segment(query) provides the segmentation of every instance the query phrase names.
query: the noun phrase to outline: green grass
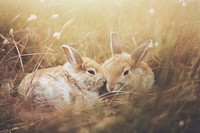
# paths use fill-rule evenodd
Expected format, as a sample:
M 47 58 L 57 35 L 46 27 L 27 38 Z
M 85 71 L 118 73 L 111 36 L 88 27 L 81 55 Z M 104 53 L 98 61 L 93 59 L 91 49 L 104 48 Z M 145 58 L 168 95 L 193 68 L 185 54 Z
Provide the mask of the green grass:
M 4 39 L 0 36 L 0 131 L 4 132 L 8 131 L 21 132 L 93 132 L 99 133 L 108 132 L 116 132 L 157 133 L 161 132 L 172 133 L 195 133 L 200 132 L 199 124 L 200 120 L 199 118 L 200 112 L 199 106 L 200 100 L 199 96 L 200 80 L 200 14 L 199 1 L 192 1 L 186 0 L 186 6 L 175 0 L 114 0 L 47 0 L 43 4 L 38 0 L 27 1 L 25 0 L 19 0 L 14 2 L 11 0 L 4 1 L 0 0 L 0 34 L 8 39 L 8 44 L 3 43 Z M 131 53 L 136 46 L 148 39 L 152 39 L 158 46 L 151 49 L 146 60 L 153 70 L 155 74 L 155 83 L 152 94 L 148 96 L 139 96 L 128 105 L 122 105 L 114 106 L 97 104 L 95 107 L 86 109 L 79 113 L 72 111 L 67 112 L 52 120 L 42 121 L 31 125 L 23 121 L 16 115 L 21 104 L 17 94 L 17 87 L 24 75 L 37 69 L 59 65 L 65 62 L 61 51 L 61 45 L 65 43 L 74 47 L 80 51 L 82 55 L 95 59 L 97 62 L 102 63 L 111 56 L 109 44 L 109 35 L 113 30 L 119 34 L 124 51 Z M 27 19 L 31 14 L 35 14 L 37 19 L 29 22 Z M 53 35 L 56 31 L 61 33 L 60 39 L 53 38 Z M 14 29 L 14 38 L 9 35 L 10 29 Z M 54 13 L 60 15 L 55 19 L 50 19 Z M 156 11 L 151 14 L 150 9 Z

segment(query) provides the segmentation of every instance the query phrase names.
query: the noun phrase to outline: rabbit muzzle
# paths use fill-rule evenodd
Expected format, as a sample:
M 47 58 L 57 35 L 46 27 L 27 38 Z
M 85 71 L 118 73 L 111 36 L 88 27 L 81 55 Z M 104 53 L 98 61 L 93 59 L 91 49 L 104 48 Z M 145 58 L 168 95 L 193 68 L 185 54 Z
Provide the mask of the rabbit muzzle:
M 85 81 L 86 89 L 89 91 L 94 91 L 98 90 L 104 85 L 105 79 L 101 78 L 102 79 L 96 78 L 98 79 L 89 79 Z
M 124 84 L 120 83 L 114 84 L 116 85 L 111 85 L 107 83 L 106 85 L 107 91 L 111 92 L 112 91 L 118 91 L 122 88 Z

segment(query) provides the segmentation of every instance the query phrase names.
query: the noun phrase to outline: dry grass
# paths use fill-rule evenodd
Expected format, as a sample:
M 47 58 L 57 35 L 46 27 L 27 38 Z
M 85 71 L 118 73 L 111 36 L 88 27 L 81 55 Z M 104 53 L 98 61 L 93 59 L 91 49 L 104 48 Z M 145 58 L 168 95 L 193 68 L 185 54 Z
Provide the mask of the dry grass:
M 200 2 L 197 0 L 181 2 L 174 0 L 165 1 L 161 0 L 93 0 L 45 0 L 31 1 L 19 0 L 14 2 L 11 0 L 4 1 L 0 0 L 0 14 L 1 18 L 0 27 L 0 87 L 1 91 L 0 96 L 0 132 L 81 132 L 85 133 L 90 132 L 94 132 L 98 133 L 105 132 L 123 132 L 130 133 L 134 132 L 139 133 L 145 132 L 153 133 L 158 132 L 175 133 L 179 132 L 186 133 L 190 132 L 195 133 L 200 132 L 199 122 L 200 108 L 199 110 L 200 97 L 199 93 L 200 83 L 200 29 L 199 25 L 200 21 L 200 10 L 199 6 Z M 63 113 L 52 120 L 42 120 L 32 123 L 23 120 L 17 115 L 22 104 L 17 93 L 17 87 L 24 75 L 29 72 L 42 68 L 59 65 L 64 63 L 64 59 L 60 48 L 63 43 L 67 43 L 78 49 L 84 55 L 102 63 L 110 56 L 109 41 L 109 35 L 112 30 L 119 34 L 124 50 L 130 53 L 139 44 L 150 38 L 159 46 L 152 48 L 147 59 L 155 74 L 155 84 L 152 93 L 148 95 L 133 93 L 133 98 L 128 105 L 115 98 L 105 104 L 97 103 L 94 107 L 90 107 L 77 111 L 70 110 Z M 37 20 L 26 21 L 32 13 L 37 16 Z M 119 94 L 126 95 L 124 92 Z M 61 33 L 60 39 L 58 33 Z

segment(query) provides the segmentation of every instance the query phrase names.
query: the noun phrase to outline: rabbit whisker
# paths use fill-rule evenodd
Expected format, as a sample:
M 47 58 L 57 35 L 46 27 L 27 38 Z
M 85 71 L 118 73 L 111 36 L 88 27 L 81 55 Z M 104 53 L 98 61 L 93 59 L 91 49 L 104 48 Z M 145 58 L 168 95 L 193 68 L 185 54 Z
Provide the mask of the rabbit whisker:
M 115 93 L 119 93 L 116 95 L 123 95 L 130 94 L 130 92 L 128 91 L 119 91 L 121 92 L 117 91 L 112 91 L 114 92 L 110 92 L 103 94 L 99 97 L 101 99 L 99 100 L 104 100 L 114 96 L 117 94 Z
M 116 96 L 120 93 L 122 89 L 128 85 L 129 84 L 126 84 L 122 86 L 116 93 L 110 101 L 110 103 L 114 100 Z

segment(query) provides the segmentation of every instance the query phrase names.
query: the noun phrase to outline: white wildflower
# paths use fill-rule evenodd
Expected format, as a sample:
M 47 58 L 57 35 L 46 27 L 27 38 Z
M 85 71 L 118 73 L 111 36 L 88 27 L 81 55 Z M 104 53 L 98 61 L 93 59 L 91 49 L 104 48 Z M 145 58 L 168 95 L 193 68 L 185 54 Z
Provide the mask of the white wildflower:
M 182 7 L 185 7 L 187 5 L 185 1 L 186 0 L 179 0 L 179 5 L 180 3 Z
M 27 22 L 28 20 L 28 22 L 36 20 L 38 17 L 36 15 L 32 14 L 28 17 Z
M 150 8 L 149 10 L 149 14 L 152 15 L 154 15 L 156 13 L 155 10 L 156 9 Z
M 60 39 L 61 35 L 61 33 L 59 32 L 54 32 L 53 37 L 54 38 L 58 40 Z
M 187 5 L 186 2 L 183 1 L 181 5 L 183 6 L 181 7 L 185 7 Z
M 3 48 L 2 51 L 3 52 L 7 51 Z
M 46 2 L 45 0 L 39 0 L 40 4 L 41 2 L 42 4 Z
M 156 42 L 154 44 L 156 48 L 159 44 L 159 42 Z
M 6 44 L 11 43 L 7 40 L 9 39 L 4 39 L 3 44 Z
M 153 41 L 151 39 L 150 42 L 148 46 L 150 48 L 154 47 L 153 46 Z
M 59 14 L 53 14 L 51 17 L 51 19 L 57 19 L 59 16 Z
M 183 124 L 185 124 L 183 120 L 182 120 L 180 121 L 179 122 L 179 126 L 181 127 L 185 125 Z
M 9 34 L 11 37 L 14 37 L 14 30 L 12 29 L 10 29 Z

